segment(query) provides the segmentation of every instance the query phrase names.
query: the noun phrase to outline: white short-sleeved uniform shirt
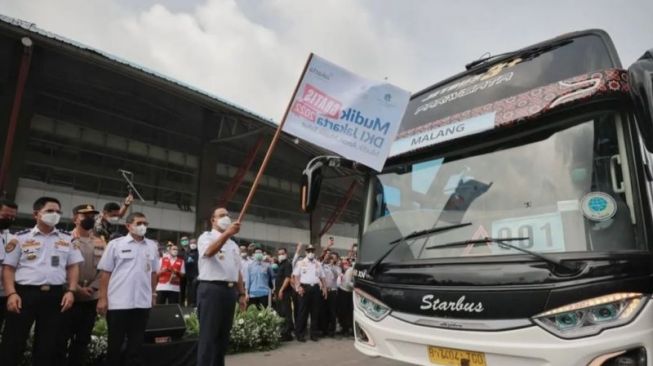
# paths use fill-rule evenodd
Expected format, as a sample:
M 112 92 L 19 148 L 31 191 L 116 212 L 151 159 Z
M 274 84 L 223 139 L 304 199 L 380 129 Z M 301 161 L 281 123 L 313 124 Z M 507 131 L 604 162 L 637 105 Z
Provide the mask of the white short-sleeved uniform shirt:
M 137 242 L 129 233 L 128 235 L 112 240 L 107 246 L 98 265 L 98 270 L 111 273 L 108 288 L 108 310 L 115 310 L 141 308 L 152 308 L 152 274 L 159 270 L 159 258 L 157 244 L 148 238 Z
M 0 234 L 0 297 L 5 297 L 5 292 L 3 287 L 2 278 L 2 264 L 4 260 L 5 256 L 5 246 L 12 240 L 16 237 L 10 233 L 8 229 L 4 229 Z
M 312 285 L 320 283 L 320 279 L 325 277 L 323 272 L 321 263 L 316 259 L 312 261 L 307 258 L 305 258 L 299 261 L 298 261 L 293 271 L 293 275 L 298 278 L 300 284 L 305 284 Z
M 336 290 L 338 287 L 338 278 L 341 274 L 340 269 L 338 266 L 327 264 L 323 264 L 323 272 L 325 277 L 325 282 L 327 289 L 332 290 Z
M 79 248 L 74 245 L 70 235 L 55 228 L 49 233 L 43 233 L 36 227 L 17 233 L 15 238 L 11 239 L 5 246 L 5 257 L 2 264 L 16 268 L 15 282 L 20 285 L 65 285 L 67 275 L 66 270 L 68 266 L 83 262 L 83 258 Z
M 212 231 L 203 233 L 198 239 L 198 248 L 199 258 L 198 265 L 199 275 L 197 279 L 207 281 L 220 281 L 237 282 L 239 273 L 241 273 L 242 267 L 239 247 L 233 240 L 228 239 L 218 253 L 211 257 L 203 256 L 210 245 L 216 241 L 222 234 L 218 231 L 214 229 Z

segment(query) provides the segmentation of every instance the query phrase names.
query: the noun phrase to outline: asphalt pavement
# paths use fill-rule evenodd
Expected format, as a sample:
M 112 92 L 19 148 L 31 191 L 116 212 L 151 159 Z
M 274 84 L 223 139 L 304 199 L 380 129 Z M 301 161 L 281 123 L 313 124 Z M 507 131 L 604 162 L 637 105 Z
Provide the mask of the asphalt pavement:
M 344 365 L 349 366 L 361 365 L 370 366 L 406 366 L 410 364 L 379 358 L 370 358 L 358 352 L 354 347 L 353 339 L 333 339 L 328 338 L 313 342 L 309 340 L 305 343 L 295 341 L 283 343 L 281 347 L 273 351 L 267 352 L 249 353 L 227 356 L 225 366 L 319 366 L 323 365 L 334 366 Z

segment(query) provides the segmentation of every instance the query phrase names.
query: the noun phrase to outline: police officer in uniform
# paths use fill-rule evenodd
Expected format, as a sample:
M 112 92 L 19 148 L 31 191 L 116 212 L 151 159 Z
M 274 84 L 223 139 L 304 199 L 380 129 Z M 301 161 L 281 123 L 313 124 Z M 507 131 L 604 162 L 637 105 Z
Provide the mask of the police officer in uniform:
M 73 221 L 76 226 L 72 233 L 73 241 L 79 248 L 84 260 L 80 267 L 80 273 L 78 285 L 75 295 L 75 302 L 71 310 L 67 313 L 66 320 L 62 334 L 62 343 L 60 350 L 63 355 L 62 359 L 67 359 L 66 366 L 81 366 L 85 361 L 87 353 L 87 347 L 90 341 L 97 314 L 96 309 L 99 293 L 99 274 L 96 268 L 103 253 L 106 245 L 103 240 L 96 236 L 93 229 L 95 221 L 95 215 L 99 214 L 92 204 L 77 205 L 73 210 Z
M 121 349 L 126 337 L 126 354 L 125 360 L 127 365 L 141 365 L 140 352 L 144 339 L 145 330 L 150 310 L 156 298 L 154 291 L 157 281 L 157 273 L 159 269 L 158 245 L 152 240 L 145 238 L 148 223 L 144 214 L 139 212 L 133 212 L 126 218 L 126 224 L 129 234 L 123 237 L 110 241 L 98 265 L 100 272 L 100 292 L 97 308 L 98 313 L 106 315 L 108 330 L 107 364 L 111 366 L 117 366 L 121 364 Z
M 312 341 L 317 341 L 318 326 L 321 300 L 320 296 L 326 299 L 327 295 L 322 266 L 315 258 L 315 249 L 313 245 L 309 245 L 306 249 L 306 258 L 298 261 L 293 271 L 293 281 L 298 285 L 296 286 L 299 299 L 299 312 L 296 324 L 296 336 L 298 341 L 302 342 L 306 341 L 305 336 L 309 312 L 311 321 L 310 337 Z
M 69 234 L 55 228 L 61 217 L 61 206 L 57 199 L 49 197 L 41 197 L 34 202 L 33 209 L 37 224 L 34 228 L 18 233 L 15 240 L 10 241 L 5 247 L 5 259 L 3 263 L 3 280 L 7 298 L 7 315 L 0 348 L 0 358 L 3 366 L 14 366 L 21 362 L 26 342 L 32 325 L 36 320 L 35 333 L 35 342 L 32 354 L 32 365 L 55 365 L 60 332 L 63 320 L 63 312 L 67 311 L 74 304 L 74 294 L 78 282 L 79 264 L 84 260 L 79 250 L 73 243 Z
M 17 205 L 11 201 L 2 199 L 0 202 L 0 331 L 2 328 L 4 323 L 4 319 L 6 311 L 6 300 L 7 300 L 2 283 L 2 263 L 4 259 L 5 253 L 4 249 L 7 243 L 9 243 L 15 237 L 10 233 L 9 229 L 15 221 L 17 213 Z
M 240 309 L 244 310 L 246 306 L 245 293 L 241 269 L 241 260 L 239 247 L 231 238 L 240 231 L 240 222 L 232 223 L 226 208 L 217 208 L 211 216 L 212 231 L 203 233 L 198 239 L 199 269 L 199 283 L 197 292 L 198 310 L 200 327 L 198 346 L 198 366 L 224 366 L 230 331 L 232 326 L 236 301 L 239 301 Z
M 337 295 L 338 285 L 337 281 L 341 273 L 341 269 L 336 265 L 337 261 L 337 254 L 333 252 L 324 257 L 322 264 L 325 278 L 325 283 L 327 290 L 327 296 L 322 303 L 321 320 L 321 327 L 323 335 L 334 338 L 336 329 L 337 307 Z

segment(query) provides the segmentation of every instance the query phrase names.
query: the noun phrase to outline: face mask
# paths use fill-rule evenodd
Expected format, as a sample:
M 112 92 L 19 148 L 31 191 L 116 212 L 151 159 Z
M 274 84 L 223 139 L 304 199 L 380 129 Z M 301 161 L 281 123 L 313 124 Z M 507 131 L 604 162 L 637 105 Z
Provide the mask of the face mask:
M 225 230 L 228 228 L 231 223 L 231 221 L 230 217 L 226 216 L 224 216 L 218 220 L 217 224 L 220 229 Z
M 95 219 L 92 217 L 86 217 L 80 222 L 80 226 L 85 230 L 89 230 L 93 228 L 95 224 Z
M 112 217 L 108 217 L 107 221 L 111 224 L 113 224 L 113 225 L 117 224 L 120 219 L 119 217 L 115 216 L 110 216 Z
M 241 254 L 241 258 L 243 258 L 243 259 L 247 257 L 247 253 L 246 252 L 242 252 Z
M 178 255 L 178 251 L 177 250 L 173 250 L 171 251 L 170 252 L 171 256 L 176 257 Z
M 0 230 L 4 230 L 9 228 L 14 223 L 14 219 L 6 218 L 2 218 L 4 219 L 0 219 Z
M 255 253 L 254 255 L 254 259 L 257 261 L 262 261 L 264 257 L 262 253 Z
M 313 253 L 308 253 L 307 256 L 308 259 L 312 261 L 313 259 L 314 261 L 315 255 L 314 253 Z
M 147 231 L 147 226 L 145 225 L 139 225 L 135 227 L 134 228 L 132 232 L 134 234 L 141 237 L 145 236 L 145 235 Z
M 183 240 L 180 242 L 182 246 L 187 246 L 189 242 L 187 240 Z
M 195 244 L 190 244 L 191 251 L 192 250 L 193 250 L 197 249 L 197 245 Z
M 285 260 L 287 259 L 287 255 L 278 255 L 278 259 L 280 262 Z
M 45 213 L 41 215 L 41 221 L 48 226 L 52 227 L 56 226 L 59 222 L 60 218 L 60 214 L 56 213 Z
M 278 268 L 278 264 L 274 263 L 271 265 L 271 268 L 276 271 Z

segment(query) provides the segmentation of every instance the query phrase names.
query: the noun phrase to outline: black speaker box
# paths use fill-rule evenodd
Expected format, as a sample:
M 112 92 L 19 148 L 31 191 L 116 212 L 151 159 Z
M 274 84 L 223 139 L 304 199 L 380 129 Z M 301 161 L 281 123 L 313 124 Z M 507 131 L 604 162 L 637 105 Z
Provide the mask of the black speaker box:
M 179 339 L 184 335 L 186 328 L 184 319 L 181 307 L 177 304 L 168 304 L 166 305 L 156 305 L 151 309 L 145 332 L 145 337 L 146 341 L 156 341 L 163 338 L 169 337 L 169 340 L 174 340 Z

